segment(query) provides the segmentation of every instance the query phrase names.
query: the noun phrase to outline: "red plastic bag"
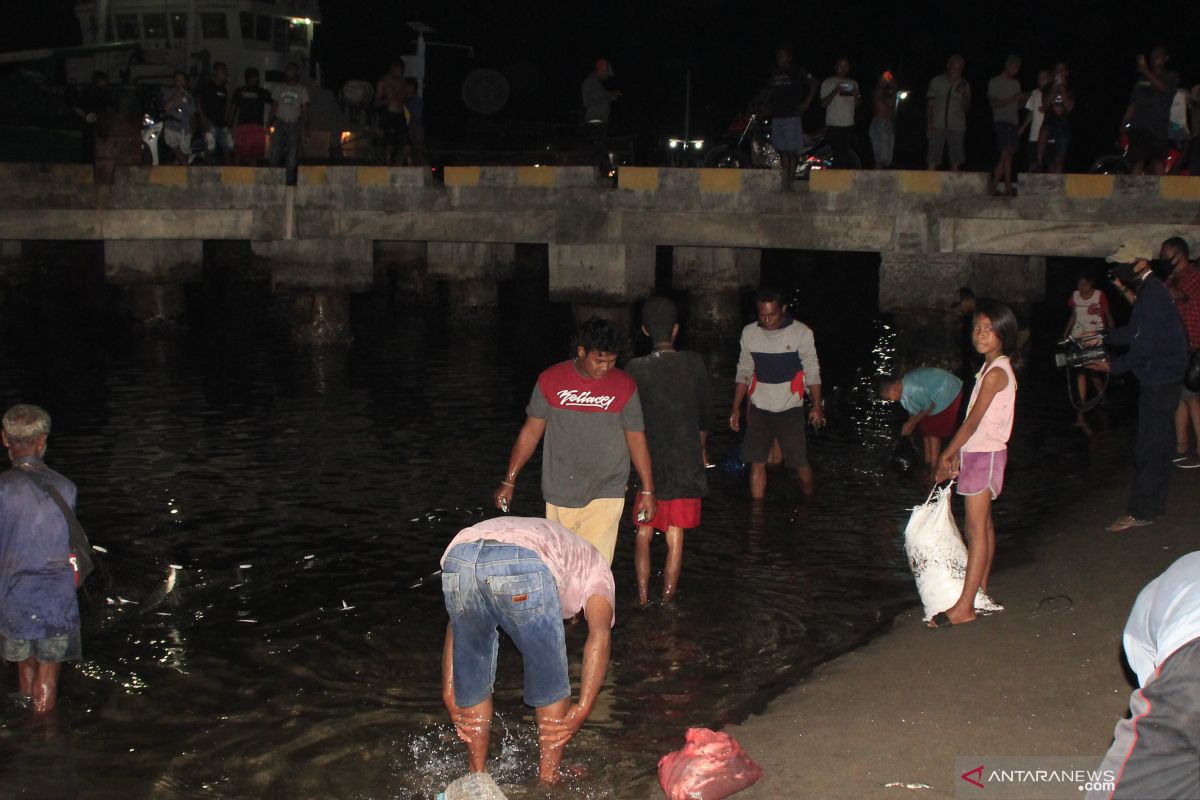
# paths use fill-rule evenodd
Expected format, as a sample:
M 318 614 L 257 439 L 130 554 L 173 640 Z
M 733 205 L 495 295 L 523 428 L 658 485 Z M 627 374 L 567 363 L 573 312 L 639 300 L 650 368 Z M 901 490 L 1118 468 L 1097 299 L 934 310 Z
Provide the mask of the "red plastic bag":
M 728 734 L 703 728 L 690 728 L 686 735 L 687 742 L 682 749 L 669 754 L 660 759 L 658 767 L 659 782 L 668 800 L 721 800 L 749 787 L 761 778 L 762 770 Z

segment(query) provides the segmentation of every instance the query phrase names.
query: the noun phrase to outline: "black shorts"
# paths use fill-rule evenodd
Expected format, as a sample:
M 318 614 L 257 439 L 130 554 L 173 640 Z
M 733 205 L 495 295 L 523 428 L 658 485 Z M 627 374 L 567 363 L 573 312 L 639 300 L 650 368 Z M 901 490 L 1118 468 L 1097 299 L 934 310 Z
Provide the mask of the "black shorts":
M 1147 129 L 1134 127 L 1129 130 L 1129 157 L 1135 163 L 1140 163 L 1148 160 L 1159 161 L 1165 161 L 1168 154 L 1168 148 L 1165 134 L 1157 134 Z
M 402 147 L 409 144 L 409 134 L 407 120 L 403 111 L 398 112 L 384 111 L 382 119 L 385 142 L 391 146 Z
M 808 466 L 806 443 L 806 426 L 808 410 L 803 406 L 780 412 L 769 412 L 758 409 L 751 405 L 748 414 L 746 433 L 742 446 L 742 459 L 753 464 L 766 463 L 774 441 L 778 439 L 786 466 L 794 468 Z

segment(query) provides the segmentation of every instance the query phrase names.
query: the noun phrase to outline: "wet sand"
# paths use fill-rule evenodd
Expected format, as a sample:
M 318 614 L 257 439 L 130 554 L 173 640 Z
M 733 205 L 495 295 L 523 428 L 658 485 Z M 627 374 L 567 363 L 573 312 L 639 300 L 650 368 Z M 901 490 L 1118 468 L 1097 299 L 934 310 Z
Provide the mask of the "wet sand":
M 933 631 L 924 629 L 919 608 L 899 616 L 890 632 L 861 648 L 818 668 L 807 680 L 771 702 L 764 712 L 728 729 L 765 771 L 763 779 L 739 798 L 940 798 L 956 796 L 957 756 L 1082 756 L 1088 767 L 1096 765 L 1109 746 L 1114 725 L 1125 713 L 1131 687 L 1121 651 L 1121 633 L 1137 592 L 1178 557 L 1200 547 L 1200 471 L 1173 470 L 1169 514 L 1153 526 L 1110 534 L 1103 528 L 1122 511 L 1133 472 L 1122 443 L 1112 443 L 1078 497 L 1069 499 L 1034 535 L 1040 539 L 1029 562 L 1006 570 L 999 554 L 991 592 L 1008 610 L 960 627 Z M 893 783 L 923 785 L 929 788 L 887 787 Z

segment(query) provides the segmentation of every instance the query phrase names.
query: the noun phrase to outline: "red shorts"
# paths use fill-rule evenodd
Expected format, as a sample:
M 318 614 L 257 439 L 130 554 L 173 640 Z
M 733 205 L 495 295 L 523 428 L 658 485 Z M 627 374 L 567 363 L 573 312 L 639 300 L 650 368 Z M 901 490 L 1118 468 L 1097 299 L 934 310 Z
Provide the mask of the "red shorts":
M 235 153 L 242 158 L 257 160 L 264 158 L 266 150 L 266 132 L 262 125 L 248 124 L 236 126 L 234 137 L 235 143 Z
M 918 426 L 918 431 L 922 436 L 944 438 L 948 438 L 955 434 L 957 419 L 962 399 L 961 391 L 952 403 L 940 413 L 926 417 Z
M 682 529 L 689 529 L 699 527 L 701 520 L 701 506 L 702 502 L 700 498 L 680 498 L 682 499 L 657 500 L 655 516 L 648 523 L 638 523 L 635 510 L 633 514 L 633 520 L 636 525 L 650 524 L 653 528 L 664 532 L 670 527 L 678 527 Z

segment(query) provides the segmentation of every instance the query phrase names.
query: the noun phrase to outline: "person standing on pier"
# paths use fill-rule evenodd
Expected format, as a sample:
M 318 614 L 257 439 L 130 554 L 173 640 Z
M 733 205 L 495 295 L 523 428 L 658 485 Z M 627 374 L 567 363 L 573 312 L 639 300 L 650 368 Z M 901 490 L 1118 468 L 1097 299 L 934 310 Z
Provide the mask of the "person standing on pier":
M 235 158 L 238 165 L 258 166 L 264 157 L 267 134 L 265 125 L 267 109 L 273 106 L 273 99 L 270 92 L 260 86 L 260 74 L 257 68 L 252 67 L 245 70 L 244 76 L 245 84 L 234 92 L 232 104 L 231 126 L 235 133 Z
M 675 595 L 682 567 L 684 531 L 700 525 L 701 500 L 707 493 L 705 446 L 710 414 L 707 374 L 703 360 L 697 353 L 676 350 L 675 343 L 679 330 L 677 309 L 671 300 L 661 297 L 648 299 L 642 308 L 642 330 L 653 342 L 653 354 L 630 361 L 626 369 L 637 385 L 643 408 L 657 494 L 657 507 L 654 516 L 646 521 L 634 519 L 637 526 L 635 566 L 640 604 L 644 607 L 649 604 L 650 544 L 656 529 L 664 533 L 668 550 L 662 596 L 664 604 L 670 602 Z
M 988 98 L 992 108 L 993 124 L 997 154 L 997 163 L 993 170 L 989 187 L 991 194 L 1013 195 L 1013 164 L 1018 144 L 1018 128 L 1020 108 L 1027 98 L 1027 93 L 1022 92 L 1020 83 L 1017 79 L 1021 66 L 1021 57 L 1010 54 L 1006 59 L 1003 71 L 988 82 Z M 1004 180 L 1004 191 L 1000 190 L 1000 180 Z
M 575 357 L 544 370 L 538 378 L 527 407 L 527 419 L 514 444 L 505 476 L 492 496 L 497 508 L 507 513 L 513 498 L 516 479 L 543 439 L 542 486 L 547 518 L 559 523 L 596 547 L 610 564 L 613 560 L 619 526 L 623 513 L 631 459 L 641 484 L 634 510 L 648 520 L 656 517 L 655 486 L 638 388 L 628 374 L 615 367 L 621 338 L 613 322 L 593 317 L 580 325 Z
M 408 113 L 405 104 L 407 89 L 405 82 L 405 63 L 398 59 L 392 63 L 387 73 L 377 82 L 375 103 L 380 109 L 384 139 L 387 150 L 387 165 L 394 166 L 404 162 L 410 145 Z
M 780 162 L 783 173 L 783 189 L 790 190 L 804 145 L 802 118 L 816 96 L 818 87 L 814 76 L 805 69 L 793 63 L 794 54 L 790 45 L 783 45 L 776 49 L 775 66 L 765 90 L 772 115 L 772 142 L 780 156 Z
M 951 56 L 947 63 L 946 72 L 933 78 L 930 82 L 927 93 L 927 105 L 928 169 L 935 170 L 941 166 L 944 150 L 948 149 L 949 168 L 953 172 L 958 172 L 965 160 L 965 134 L 967 127 L 967 113 L 971 103 L 971 91 L 968 83 L 963 76 L 966 61 L 958 54 Z
M 43 463 L 51 420 L 43 409 L 30 405 L 15 405 L 4 414 L 2 438 L 13 468 L 0 476 L 0 657 L 17 665 L 20 695 L 30 700 L 35 715 L 43 715 L 55 709 L 61 662 L 81 659 L 80 619 L 76 591 L 76 571 L 70 543 L 69 524 L 61 504 L 73 508 L 76 500 L 76 485 Z
M 760 501 L 765 497 L 767 463 L 774 442 L 778 441 L 785 463 L 795 471 L 806 499 L 813 495 L 813 474 L 807 458 L 806 422 L 818 429 L 824 426 L 820 368 L 812 330 L 789 316 L 777 292 L 760 289 L 756 299 L 758 322 L 746 326 L 741 334 L 739 359 L 736 372 L 734 398 L 729 417 L 730 428 L 735 432 L 741 431 L 740 413 L 743 402 L 749 396 L 745 436 L 742 446 L 742 457 L 750 463 L 750 490 L 752 499 Z M 805 392 L 811 397 L 811 408 L 805 413 Z
M 294 62 L 286 64 L 286 82 L 276 90 L 273 97 L 272 114 L 274 121 L 274 131 L 271 138 L 270 163 L 272 167 L 279 167 L 282 162 L 286 162 L 288 185 L 295 185 L 297 175 L 297 164 L 302 142 L 307 140 L 309 133 L 309 95 L 306 87 L 300 82 L 299 66 Z

